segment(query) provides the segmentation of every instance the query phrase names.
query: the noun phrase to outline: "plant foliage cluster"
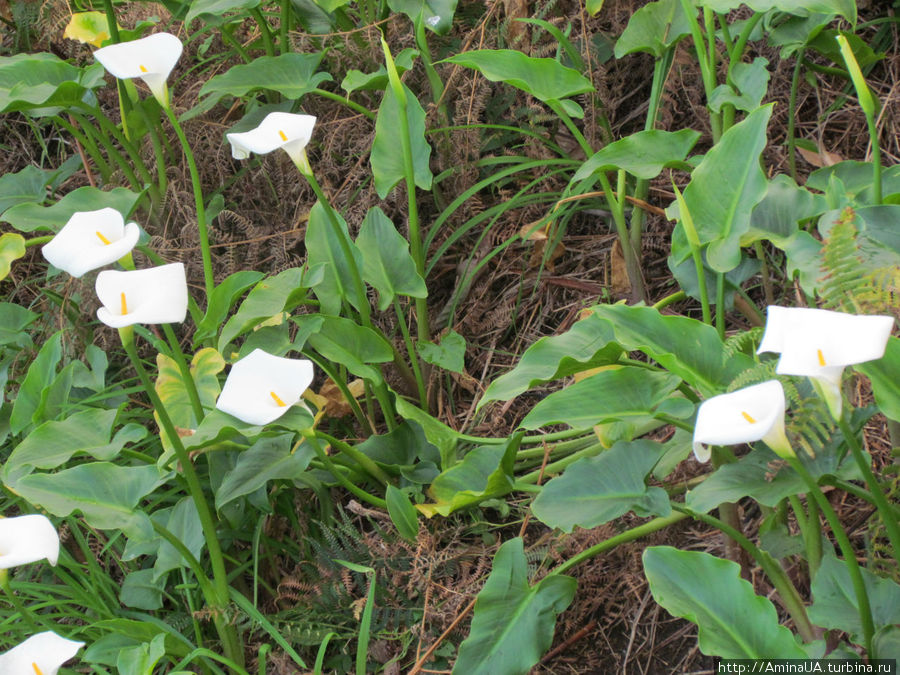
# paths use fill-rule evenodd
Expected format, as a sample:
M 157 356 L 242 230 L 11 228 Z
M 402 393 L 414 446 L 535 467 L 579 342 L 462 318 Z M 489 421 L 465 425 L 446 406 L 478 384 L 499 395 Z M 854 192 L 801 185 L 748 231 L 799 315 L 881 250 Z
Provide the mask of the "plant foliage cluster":
M 139 3 L 77 0 L 66 18 L 65 39 L 87 44 L 71 58 L 36 50 L 42 10 L 13 0 L 0 63 L 0 115 L 29 131 L 43 159 L 0 177 L 0 276 L 6 297 L 0 304 L 0 575 L 3 672 L 181 673 L 420 672 L 426 663 L 467 675 L 528 673 L 552 647 L 558 617 L 580 592 L 570 570 L 613 549 L 691 520 L 721 531 L 729 543 L 722 554 L 646 546 L 642 564 L 654 601 L 696 625 L 700 652 L 720 658 L 900 659 L 900 534 L 893 463 L 874 470 L 866 425 L 886 418 L 892 446 L 900 445 L 900 340 L 894 336 L 900 268 L 900 170 L 881 164 L 882 103 L 865 82 L 882 57 L 871 31 L 894 25 L 891 14 L 863 24 L 850 0 L 654 0 L 633 11 L 621 35 L 593 36 L 509 2 L 505 49 L 460 42 L 458 28 L 475 23 L 475 8 L 447 0 L 161 0 L 168 18 L 143 18 Z M 529 345 L 506 371 L 482 384 L 466 370 L 480 335 L 460 333 L 465 303 L 480 275 L 514 249 L 532 250 L 510 303 L 514 313 L 543 278 L 591 289 L 591 282 L 552 276 L 570 233 L 600 212 L 623 302 L 612 302 L 608 288 L 580 304 L 577 318 Z M 461 561 L 443 559 L 421 570 L 425 541 L 464 517 L 498 547 L 475 601 L 454 611 L 472 621 L 461 640 L 431 638 L 430 649 L 415 649 L 430 599 L 416 597 L 415 580 L 459 577 Z M 869 130 L 870 156 L 799 174 L 797 156 L 815 154 L 794 127 L 798 93 L 822 72 L 835 79 Z M 622 62 L 639 52 L 653 60 L 642 130 L 621 134 L 606 119 L 592 68 L 597 61 Z M 371 203 L 340 202 L 318 167 L 344 149 L 316 113 L 325 103 L 367 128 L 367 146 L 338 162 Z M 232 189 L 242 181 L 307 191 L 290 232 L 271 232 L 263 214 L 242 212 Z M 663 129 L 665 94 L 677 58 L 699 71 L 705 117 L 689 128 Z M 774 172 L 769 54 L 794 65 L 783 150 L 788 172 Z M 560 533 L 594 529 L 611 534 L 551 566 L 525 543 L 537 523 Z M 672 292 L 659 299 L 647 278 L 646 241 L 651 218 L 668 221 L 664 245 Z M 859 500 L 869 512 L 867 542 L 851 540 L 824 487 Z M 480 94 L 483 120 L 453 116 L 447 94 L 461 76 Z M 63 544 L 57 554 L 20 525 L 34 513 L 48 514 Z M 229 175 L 193 145 L 200 125 L 234 158 Z M 502 435 L 485 436 L 478 424 L 517 402 L 522 413 Z M 483 147 L 456 166 L 458 132 L 474 133 Z M 443 388 L 456 382 L 477 396 L 465 416 Z M 85 646 L 28 651 L 51 631 Z M 508 237 L 502 227 L 522 210 L 539 216 Z M 511 520 L 523 512 L 518 537 L 484 520 Z M 162 245 L 172 227 L 190 244 L 175 251 Z M 259 252 L 272 236 L 284 244 L 272 263 Z M 745 523 L 736 504 L 758 506 L 759 519 Z M 603 0 L 588 0 L 586 10 L 603 17 Z

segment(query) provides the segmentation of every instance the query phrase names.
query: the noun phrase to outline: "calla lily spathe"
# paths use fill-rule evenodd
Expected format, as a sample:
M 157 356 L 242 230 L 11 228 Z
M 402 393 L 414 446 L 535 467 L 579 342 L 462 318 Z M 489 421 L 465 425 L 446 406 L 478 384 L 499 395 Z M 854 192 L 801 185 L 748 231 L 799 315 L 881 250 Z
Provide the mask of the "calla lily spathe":
M 286 413 L 291 406 L 300 401 L 301 395 L 311 384 L 313 377 L 312 361 L 274 356 L 260 349 L 256 349 L 235 363 L 231 369 L 216 404 L 216 408 L 252 425 L 263 425 L 274 421 Z
M 147 84 L 157 101 L 165 108 L 169 107 L 167 86 L 166 81 L 181 55 L 183 48 L 181 41 L 174 35 L 164 32 L 159 32 L 137 40 L 110 45 L 94 52 L 95 58 L 114 76 L 119 79 L 141 78 Z
M 115 328 L 120 328 L 138 323 L 146 324 L 179 323 L 184 321 L 188 305 L 188 291 L 183 263 L 174 263 L 157 267 L 133 271 L 122 271 L 104 270 L 98 274 L 95 287 L 97 295 L 103 306 L 98 309 L 97 316 L 104 323 Z
M 46 559 L 55 567 L 59 554 L 59 537 L 56 529 L 48 518 L 38 513 L 20 516 L 0 519 L 0 570 L 31 563 Z M 8 672 L 0 669 L 0 673 Z
M 311 139 L 316 117 L 311 115 L 274 112 L 267 115 L 255 129 L 246 132 L 225 134 L 232 147 L 232 156 L 236 159 L 247 159 L 251 153 L 266 154 L 280 148 L 286 151 L 301 172 L 309 173 L 310 169 L 305 149 Z
M 0 672 L 4 675 L 57 675 L 59 668 L 67 661 L 72 658 L 85 643 L 66 639 L 51 631 L 46 631 L 32 636 L 7 652 L 0 654 Z
M 87 272 L 112 263 L 129 253 L 137 243 L 140 235 L 140 230 L 137 224 L 132 222 L 126 225 L 120 212 L 112 208 L 105 208 L 94 211 L 76 212 L 51 241 L 42 247 L 42 253 L 46 260 L 54 266 L 67 272 L 74 277 L 81 277 Z
M 765 332 L 757 353 L 776 352 L 782 354 L 775 370 L 779 374 L 810 377 L 815 388 L 825 400 L 833 417 L 840 418 L 842 408 L 841 379 L 844 367 L 882 358 L 894 324 L 893 316 L 856 315 L 820 309 L 768 306 Z
M 776 379 L 765 382 L 711 398 L 703 402 L 698 410 L 693 439 L 693 450 L 696 458 L 702 462 L 708 461 L 711 453 L 707 445 L 732 445 L 762 440 L 780 457 L 791 457 L 795 455 L 786 437 L 784 425 L 785 397 L 782 385 Z

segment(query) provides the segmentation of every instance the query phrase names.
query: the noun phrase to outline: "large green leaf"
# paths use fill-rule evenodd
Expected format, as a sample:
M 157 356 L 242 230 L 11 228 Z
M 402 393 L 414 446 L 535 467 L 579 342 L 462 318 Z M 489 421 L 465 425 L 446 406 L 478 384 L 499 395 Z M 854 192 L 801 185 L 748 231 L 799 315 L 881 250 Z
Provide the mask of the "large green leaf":
M 310 210 L 305 239 L 309 267 L 322 266 L 323 278 L 313 289 L 318 300 L 323 314 L 337 315 L 341 312 L 341 300 L 347 300 L 357 309 L 361 308 L 363 302 L 368 302 L 368 298 L 360 298 L 354 283 L 350 263 L 345 255 L 338 236 L 342 237 L 347 245 L 356 264 L 357 271 L 363 268 L 362 255 L 357 245 L 350 239 L 346 222 L 340 215 L 332 211 L 340 229 L 340 236 L 336 231 L 328 213 L 318 200 Z
M 164 527 L 186 546 L 195 559 L 200 559 L 202 551 L 206 544 L 203 533 L 202 526 L 196 505 L 191 497 L 185 495 L 175 506 L 165 509 L 159 509 L 152 514 L 151 520 Z M 160 539 L 156 560 L 154 564 L 154 581 L 162 578 L 167 572 L 180 567 L 189 567 L 189 562 L 184 557 L 182 553 L 166 540 Z
M 650 3 L 635 11 L 615 46 L 615 57 L 620 58 L 631 53 L 639 51 L 647 52 L 659 58 L 676 43 L 690 33 L 690 23 L 684 12 L 680 0 L 660 0 Z
M 761 239 L 766 239 L 782 247 L 797 233 L 799 222 L 813 217 L 825 211 L 826 207 L 824 197 L 813 193 L 799 186 L 787 175 L 780 174 L 768 182 L 766 195 L 755 207 L 751 213 L 750 227 L 741 240 L 741 245 L 745 246 Z
M 523 90 L 542 101 L 555 101 L 594 90 L 589 80 L 573 69 L 565 67 L 552 58 L 534 58 L 514 50 L 472 50 L 450 57 L 446 61 L 478 70 L 488 80 L 496 82 L 504 82 Z
M 643 368 L 626 366 L 601 371 L 542 399 L 520 423 L 520 427 L 529 430 L 552 424 L 566 424 L 574 428 L 589 428 L 596 424 L 643 416 L 652 415 L 656 409 L 680 383 L 679 377 L 668 373 L 650 371 Z
M 861 645 L 863 628 L 860 618 L 856 596 L 846 562 L 828 554 L 822 560 L 818 571 L 811 584 L 811 590 L 814 601 L 808 610 L 809 618 L 816 624 L 825 628 L 845 631 L 851 635 L 854 642 Z M 875 576 L 865 568 L 860 569 L 871 605 L 872 617 L 876 631 L 884 626 L 900 623 L 900 585 L 890 579 Z
M 96 462 L 81 465 L 54 473 L 33 473 L 19 480 L 15 487 L 16 493 L 32 504 L 40 506 L 56 516 L 64 517 L 76 510 L 81 511 L 88 524 L 99 529 L 123 531 L 127 534 L 138 531 L 145 531 L 148 526 L 146 514 L 135 508 L 141 499 L 163 482 L 164 478 L 155 466 L 122 467 L 106 462 Z
M 383 435 L 372 435 L 358 445 L 357 449 L 391 472 L 398 472 L 410 482 L 421 484 L 431 483 L 439 472 L 437 467 L 441 460 L 437 447 L 428 441 L 420 424 L 410 421 L 404 421 L 393 430 Z
M 461 434 L 417 406 L 407 402 L 403 397 L 396 397 L 395 402 L 396 412 L 406 420 L 415 422 L 421 427 L 428 442 L 438 448 L 440 454 L 441 468 L 446 469 L 453 465 L 456 460 L 456 445 L 461 438 Z
M 717 271 L 726 272 L 737 266 L 741 260 L 740 241 L 749 228 L 751 211 L 765 196 L 767 186 L 765 174 L 757 160 L 766 144 L 766 127 L 772 111 L 772 103 L 759 108 L 725 132 L 720 140 L 707 154 L 692 174 L 691 181 L 684 191 L 684 200 L 693 220 L 700 242 L 708 245 L 707 256 L 710 266 Z M 672 256 L 678 264 L 691 255 L 682 223 L 679 222 L 673 235 Z
M 767 68 L 768 60 L 759 56 L 751 63 L 737 62 L 731 68 L 731 79 L 734 84 L 721 84 L 711 93 L 708 104 L 710 109 L 715 113 L 720 113 L 724 105 L 729 104 L 738 110 L 750 112 L 758 108 L 768 90 L 769 72 Z
M 228 503 L 240 497 L 251 493 L 264 486 L 271 480 L 296 478 L 305 471 L 315 453 L 311 447 L 304 443 L 292 453 L 293 434 L 280 434 L 273 437 L 261 438 L 249 448 L 240 453 L 235 467 L 227 473 L 215 493 L 215 505 L 217 510 L 221 510 Z
M 441 338 L 440 344 L 426 341 L 416 342 L 416 351 L 425 362 L 453 372 L 464 373 L 464 360 L 466 349 L 466 341 L 460 334 L 451 330 Z
M 457 6 L 457 0 L 388 0 L 388 5 L 392 11 L 406 14 L 413 23 L 421 20 L 426 27 L 440 35 L 448 33 L 452 25 L 453 16 Z
M 390 518 L 402 537 L 414 543 L 419 530 L 418 513 L 408 497 L 403 491 L 391 484 L 387 484 L 385 499 Z
M 29 347 L 32 342 L 25 328 L 40 316 L 20 305 L 14 303 L 0 302 L 0 345 L 13 345 L 19 347 Z
M 26 375 L 19 388 L 12 411 L 10 419 L 10 431 L 14 434 L 18 434 L 35 421 L 36 416 L 42 401 L 43 394 L 52 384 L 56 376 L 56 368 L 62 358 L 62 343 L 63 331 L 58 331 L 43 344 L 36 357 L 29 366 Z
M 454 511 L 474 505 L 486 499 L 500 497 L 508 493 L 513 489 L 514 479 L 513 473 L 515 456 L 522 436 L 518 435 L 513 437 L 503 445 L 482 446 L 469 451 L 462 460 L 439 474 L 427 491 L 435 499 L 434 503 L 420 504 L 415 507 L 428 517 L 438 514 L 445 516 Z
M 240 97 L 250 92 L 263 89 L 275 91 L 290 99 L 295 100 L 316 89 L 319 83 L 333 79 L 328 73 L 315 72 L 325 52 L 320 51 L 308 54 L 292 52 L 275 57 L 257 57 L 250 63 L 233 66 L 228 71 L 209 80 L 201 87 L 198 97 L 206 97 L 201 104 L 207 106 L 213 101 L 217 101 L 225 95 Z
M 265 276 L 262 272 L 251 270 L 241 270 L 230 275 L 215 287 L 209 299 L 207 309 L 202 319 L 198 324 L 194 336 L 195 343 L 215 335 L 233 305 L 246 290 L 261 280 Z
M 768 599 L 755 595 L 752 585 L 740 577 L 740 566 L 733 562 L 720 559 L 709 554 L 695 551 L 683 551 L 667 546 L 656 546 L 645 549 L 643 556 L 643 565 L 654 599 L 672 615 L 688 619 L 698 625 L 698 643 L 702 653 L 726 658 L 804 658 L 806 654 L 786 627 L 779 625 L 776 609 Z
M 534 666 L 552 642 L 556 618 L 572 601 L 577 585 L 573 578 L 561 575 L 548 576 L 532 586 L 528 581 L 528 568 L 522 538 L 515 538 L 504 543 L 495 556 L 492 570 L 485 585 L 477 597 L 469 636 L 461 644 L 453 672 L 460 675 L 524 675 Z
M 900 339 L 893 337 L 889 337 L 884 356 L 879 360 L 857 365 L 855 369 L 863 373 L 870 379 L 874 396 L 880 410 L 884 415 L 893 420 L 900 421 Z
M 104 68 L 98 63 L 82 68 L 76 67 L 49 53 L 23 54 L 0 58 L 0 113 L 19 111 L 29 111 L 36 115 L 55 114 L 66 108 L 80 103 L 84 100 L 93 101 L 92 89 L 104 85 Z
M 21 203 L 6 210 L 0 217 L 0 221 L 7 222 L 21 232 L 31 232 L 35 230 L 48 230 L 52 232 L 58 232 L 75 212 L 100 210 L 107 207 L 118 210 L 126 219 L 134 209 L 141 195 L 119 186 L 107 192 L 91 186 L 84 186 L 69 193 L 53 205 L 45 207 L 35 203 Z
M 376 190 L 380 198 L 384 199 L 397 183 L 405 179 L 405 164 L 401 138 L 402 130 L 400 118 L 401 112 L 401 105 L 392 87 L 385 91 L 376 119 L 375 136 L 370 154 L 370 160 Z M 406 100 L 406 111 L 415 185 L 424 190 L 431 189 L 433 176 L 429 164 L 431 149 L 425 138 L 425 112 L 414 94 L 406 85 L 402 85 Z
M 199 16 L 205 19 L 216 17 L 221 17 L 225 14 L 231 12 L 236 12 L 249 9 L 256 7 L 260 4 L 261 0 L 194 0 L 190 3 L 190 7 L 184 21 L 186 25 Z
M 688 492 L 685 499 L 686 505 L 697 512 L 706 513 L 726 502 L 736 502 L 748 496 L 764 506 L 774 507 L 786 497 L 807 492 L 808 487 L 799 475 L 788 467 L 784 467 L 773 476 L 771 463 L 777 458 L 768 448 L 761 448 L 751 452 L 734 463 L 724 464 L 695 488 Z M 799 459 L 815 477 L 828 474 L 847 479 L 861 479 L 856 462 L 846 460 L 839 464 L 835 443 L 828 450 L 818 453 L 814 460 L 802 455 Z
M 594 306 L 594 313 L 610 322 L 616 342 L 626 351 L 639 350 L 654 359 L 668 371 L 675 374 L 697 389 L 706 397 L 721 393 L 727 389 L 736 376 L 755 365 L 753 360 L 742 353 L 728 354 L 714 328 L 692 318 L 677 316 L 665 316 L 653 308 L 617 304 Z
M 126 443 L 141 440 L 146 433 L 146 428 L 135 424 L 126 425 L 111 441 L 112 430 L 117 414 L 115 409 L 89 409 L 74 414 L 61 421 L 49 421 L 42 424 L 29 434 L 11 453 L 3 466 L 3 480 L 5 484 L 12 485 L 32 469 L 51 469 L 60 466 L 77 453 L 85 453 L 99 460 L 111 460 L 119 453 Z
M 802 16 L 815 12 L 841 15 L 853 24 L 856 23 L 857 12 L 855 0 L 695 0 L 694 4 L 703 7 L 708 7 L 716 12 L 725 14 L 745 4 L 755 12 L 762 13 L 774 9 L 787 13 Z
M 0 177 L 0 213 L 19 203 L 42 202 L 45 196 L 45 186 L 47 182 L 47 175 L 42 169 L 29 165 L 17 173 L 8 173 Z
M 236 313 L 226 322 L 221 331 L 217 347 L 222 353 L 232 340 L 255 327 L 260 323 L 282 312 L 290 311 L 295 305 L 293 301 L 302 283 L 302 270 L 298 268 L 290 268 L 274 276 L 263 279 L 256 284 L 244 300 Z M 207 329 L 215 327 L 204 324 Z
M 408 242 L 397 231 L 393 223 L 379 207 L 373 207 L 367 212 L 355 244 L 361 253 L 363 262 L 362 271 L 363 279 L 374 287 L 379 293 L 378 309 L 384 311 L 388 309 L 396 295 L 404 295 L 419 298 L 427 298 L 427 289 L 424 281 L 417 271 L 415 262 L 410 254 Z
M 640 516 L 656 515 L 665 516 L 671 512 L 668 495 L 662 488 L 646 486 L 645 479 L 662 455 L 664 446 L 644 439 L 631 442 L 620 442 L 598 456 L 581 459 L 570 465 L 562 475 L 548 481 L 532 504 L 532 511 L 537 518 L 549 526 L 571 532 L 575 526 L 588 529 L 606 523 L 632 509 Z
M 393 360 L 393 352 L 389 343 L 374 331 L 342 317 L 323 317 L 324 319 L 318 332 L 311 334 L 308 339 L 309 345 L 330 361 L 344 365 L 352 373 L 377 385 L 382 380 L 379 370 L 367 364 L 387 362 Z
M 852 200 L 854 206 L 870 205 L 874 202 L 873 183 L 873 166 L 871 162 L 865 162 L 846 160 L 836 164 L 818 169 L 811 173 L 806 182 L 806 188 L 828 192 L 833 179 L 838 179 L 841 187 L 841 198 Z M 900 165 L 893 165 L 882 170 L 882 192 L 884 196 L 900 193 Z M 832 208 L 838 208 L 838 204 Z M 839 195 L 828 195 L 836 197 Z
M 581 371 L 615 362 L 623 352 L 620 346 L 614 343 L 615 333 L 610 322 L 593 313 L 576 322 L 568 331 L 560 335 L 543 337 L 526 350 L 514 368 L 490 383 L 478 405 L 479 409 L 487 403 L 496 400 L 508 400 L 520 394 L 536 384 L 568 376 Z
M 654 129 L 638 132 L 606 146 L 589 158 L 578 170 L 570 181 L 574 183 L 587 178 L 597 172 L 621 169 L 634 176 L 644 179 L 651 179 L 657 176 L 665 167 L 683 162 L 699 138 L 701 133 L 687 128 L 676 132 L 663 131 Z
M 10 271 L 12 263 L 16 260 L 24 257 L 26 251 L 24 238 L 19 233 L 5 233 L 0 236 L 0 280 L 6 279 Z

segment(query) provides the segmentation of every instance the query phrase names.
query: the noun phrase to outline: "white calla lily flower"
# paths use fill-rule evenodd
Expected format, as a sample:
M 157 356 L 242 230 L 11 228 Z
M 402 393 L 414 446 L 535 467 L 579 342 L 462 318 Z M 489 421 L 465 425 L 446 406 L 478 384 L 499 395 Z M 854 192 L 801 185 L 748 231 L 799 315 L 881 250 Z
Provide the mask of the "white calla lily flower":
M 30 514 L 21 516 L 0 519 L 0 570 L 47 559 L 51 565 L 56 565 L 59 553 L 59 537 L 56 529 L 48 518 L 40 514 Z M 0 673 L 6 673 L 0 668 Z
M 174 263 L 157 267 L 132 271 L 104 270 L 98 274 L 95 287 L 97 295 L 103 305 L 97 312 L 98 318 L 104 323 L 115 328 L 120 328 L 138 323 L 146 324 L 179 323 L 184 321 L 188 305 L 188 291 L 183 263 Z
M 693 451 L 698 461 L 705 462 L 709 460 L 711 452 L 707 445 L 732 445 L 762 440 L 780 457 L 791 457 L 795 455 L 786 437 L 784 425 L 785 407 L 785 397 L 782 385 L 776 379 L 765 382 L 711 398 L 703 402 L 698 411 L 693 440 Z
M 4 675 L 57 675 L 59 668 L 67 661 L 72 658 L 85 643 L 66 639 L 51 631 L 46 631 L 34 635 L 10 650 L 0 655 L 0 672 Z
M 286 413 L 291 406 L 300 401 L 301 395 L 313 381 L 313 364 L 309 360 L 278 357 L 256 348 L 249 354 L 235 363 L 231 369 L 216 404 L 216 408 L 252 425 L 264 425 L 274 421 Z
M 165 108 L 169 107 L 167 84 L 167 79 L 181 55 L 183 48 L 181 41 L 174 35 L 164 32 L 159 32 L 137 40 L 109 45 L 94 52 L 95 58 L 114 76 L 119 79 L 141 78 L 147 84 L 157 101 Z
M 122 213 L 109 207 L 94 211 L 76 212 L 50 242 L 42 247 L 42 253 L 46 260 L 56 267 L 77 278 L 92 270 L 112 263 L 129 253 L 137 243 L 140 235 L 140 230 L 137 224 L 132 222 L 126 225 Z
M 309 173 L 310 169 L 305 149 L 311 139 L 316 117 L 311 115 L 274 112 L 267 115 L 255 129 L 246 132 L 225 134 L 231 145 L 233 158 L 241 160 L 248 158 L 251 153 L 266 154 L 280 148 L 286 151 L 300 171 L 305 174 Z
M 894 324 L 893 316 L 856 315 L 820 309 L 768 306 L 765 332 L 757 353 L 776 352 L 782 354 L 775 370 L 779 374 L 810 377 L 816 390 L 825 400 L 833 417 L 839 419 L 842 407 L 841 379 L 844 367 L 882 358 Z

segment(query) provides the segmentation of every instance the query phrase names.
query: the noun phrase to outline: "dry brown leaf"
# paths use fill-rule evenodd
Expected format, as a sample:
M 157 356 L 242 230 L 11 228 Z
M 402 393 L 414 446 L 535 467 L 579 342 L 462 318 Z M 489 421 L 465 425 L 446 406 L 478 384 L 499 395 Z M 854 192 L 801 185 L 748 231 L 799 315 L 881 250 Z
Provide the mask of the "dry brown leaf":
M 627 272 L 621 243 L 617 238 L 610 251 L 610 285 L 612 293 L 618 296 L 627 296 L 631 294 L 632 290 L 631 284 Z

